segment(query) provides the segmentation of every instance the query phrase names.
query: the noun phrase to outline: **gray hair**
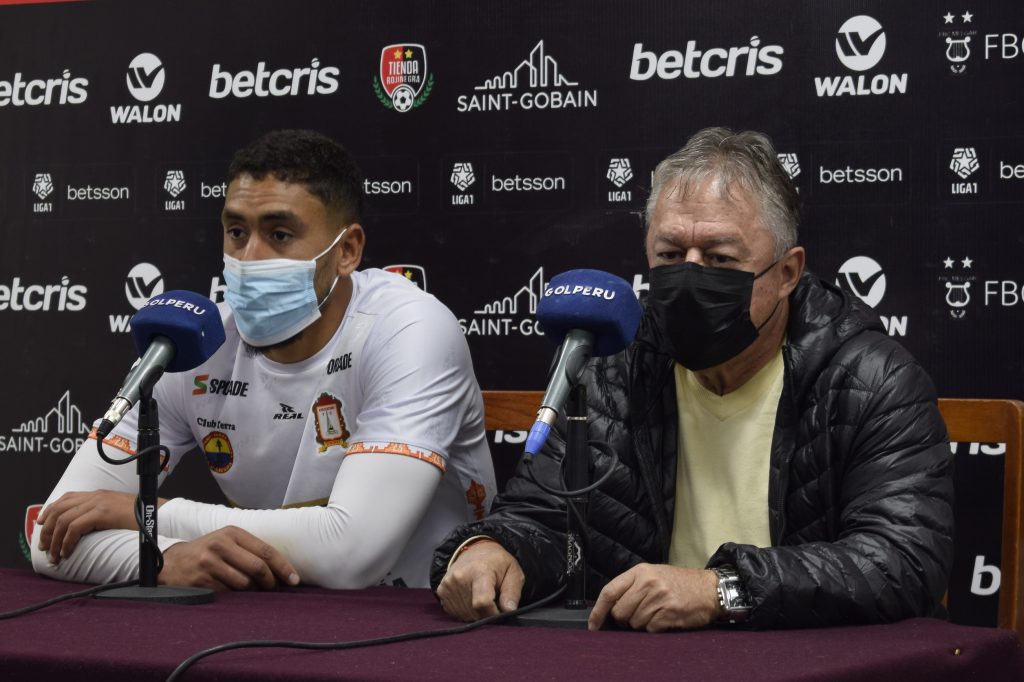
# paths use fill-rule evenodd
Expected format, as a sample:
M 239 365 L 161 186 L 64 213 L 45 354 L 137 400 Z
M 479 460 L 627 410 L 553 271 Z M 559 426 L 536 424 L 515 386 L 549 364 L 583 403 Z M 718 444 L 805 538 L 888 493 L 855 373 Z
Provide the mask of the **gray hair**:
M 706 180 L 718 178 L 724 191 L 736 185 L 745 190 L 760 204 L 762 221 L 774 238 L 775 258 L 779 258 L 789 249 L 796 245 L 800 206 L 800 197 L 793 183 L 781 164 L 771 140 L 767 135 L 752 131 L 736 132 L 724 127 L 713 127 L 700 130 L 688 140 L 685 146 L 659 163 L 654 173 L 651 192 L 646 205 L 646 224 L 649 226 L 657 201 L 668 184 L 683 197 L 687 196 Z

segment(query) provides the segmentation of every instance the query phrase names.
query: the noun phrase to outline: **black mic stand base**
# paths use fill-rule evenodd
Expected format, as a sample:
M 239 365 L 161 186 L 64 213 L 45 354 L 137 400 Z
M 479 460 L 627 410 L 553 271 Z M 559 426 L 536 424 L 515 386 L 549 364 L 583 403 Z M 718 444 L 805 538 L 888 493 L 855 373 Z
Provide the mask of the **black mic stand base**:
M 214 599 L 214 593 L 211 589 L 201 588 L 166 586 L 161 585 L 153 587 L 132 586 L 113 589 L 98 593 L 94 597 L 104 599 L 121 599 L 145 601 L 156 603 L 169 603 L 185 605 L 192 605 L 212 603 Z
M 587 629 L 588 621 L 592 608 L 592 604 L 588 602 L 587 608 L 572 609 L 561 606 L 546 607 L 534 610 L 516 617 L 515 625 L 572 629 Z

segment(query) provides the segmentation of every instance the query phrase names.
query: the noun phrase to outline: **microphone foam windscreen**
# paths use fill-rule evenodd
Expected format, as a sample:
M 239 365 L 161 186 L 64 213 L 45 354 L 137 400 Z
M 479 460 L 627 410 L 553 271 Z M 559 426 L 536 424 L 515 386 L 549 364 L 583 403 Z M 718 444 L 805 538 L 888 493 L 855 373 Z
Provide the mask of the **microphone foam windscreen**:
M 140 358 L 144 354 L 156 335 L 168 337 L 175 344 L 175 355 L 165 370 L 169 372 L 188 371 L 200 365 L 215 353 L 225 340 L 225 332 L 218 308 L 210 299 L 197 293 L 183 290 L 174 290 L 151 298 L 131 319 L 131 332 Z
M 641 315 L 641 307 L 631 286 L 620 277 L 599 270 L 579 269 L 559 274 L 546 285 L 537 309 L 537 317 L 545 335 L 556 344 L 561 344 L 567 333 L 574 329 L 589 331 L 595 336 L 593 355 L 598 356 L 612 355 L 624 349 L 635 337 Z

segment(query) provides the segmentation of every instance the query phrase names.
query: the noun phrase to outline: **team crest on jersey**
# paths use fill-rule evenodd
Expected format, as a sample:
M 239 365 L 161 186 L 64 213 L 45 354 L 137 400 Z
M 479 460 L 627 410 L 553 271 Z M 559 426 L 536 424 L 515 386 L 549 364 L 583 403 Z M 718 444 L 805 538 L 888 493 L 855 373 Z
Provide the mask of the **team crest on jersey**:
M 475 518 L 479 520 L 483 518 L 485 514 L 485 510 L 483 505 L 486 499 L 486 489 L 482 484 L 472 479 L 470 484 L 466 491 L 466 500 L 473 509 Z
M 316 440 L 320 445 L 319 452 L 326 452 L 328 448 L 337 445 L 347 448 L 350 434 L 346 427 L 345 420 L 342 411 L 342 404 L 341 400 L 327 392 L 323 392 L 313 404 L 311 410 L 315 416 Z
M 398 265 L 390 265 L 383 268 L 386 271 L 404 277 L 415 284 L 421 289 L 427 291 L 425 270 L 422 265 L 400 264 Z
M 224 474 L 233 466 L 233 448 L 227 435 L 220 431 L 211 431 L 202 441 L 203 447 L 209 468 L 216 473 Z
M 391 45 L 382 49 L 379 76 L 375 76 L 373 86 L 378 100 L 388 109 L 403 113 L 422 105 L 429 96 L 434 84 L 433 74 L 428 74 L 425 47 L 421 44 L 408 43 Z

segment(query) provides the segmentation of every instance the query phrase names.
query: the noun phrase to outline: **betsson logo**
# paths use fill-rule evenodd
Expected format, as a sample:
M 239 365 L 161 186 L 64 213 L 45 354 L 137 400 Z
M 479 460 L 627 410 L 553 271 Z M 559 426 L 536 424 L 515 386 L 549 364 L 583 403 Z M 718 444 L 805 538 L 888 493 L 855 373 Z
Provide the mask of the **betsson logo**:
M 318 58 L 314 58 L 308 68 L 268 70 L 265 62 L 258 62 L 256 71 L 240 71 L 234 74 L 221 68 L 221 64 L 214 64 L 210 80 L 209 98 L 222 99 L 230 95 L 239 98 L 246 98 L 253 95 L 260 97 L 296 96 L 300 94 L 315 95 L 327 95 L 338 91 L 340 70 L 333 66 L 321 67 Z
M 748 46 L 698 50 L 696 40 L 688 40 L 685 53 L 672 49 L 659 55 L 654 52 L 644 50 L 642 42 L 634 45 L 630 74 L 632 80 L 648 80 L 654 76 L 667 80 L 675 79 L 682 75 L 692 80 L 700 77 L 715 78 L 722 76 L 732 77 L 738 74 L 749 76 L 772 75 L 781 72 L 784 49 L 779 45 L 762 45 L 759 36 L 751 36 Z
M 57 104 L 79 104 L 86 101 L 88 95 L 87 88 L 89 81 L 84 77 L 71 78 L 70 69 L 65 69 L 60 78 L 24 80 L 21 72 L 16 72 L 12 81 L 0 80 L 0 107 L 9 106 L 33 106 Z

